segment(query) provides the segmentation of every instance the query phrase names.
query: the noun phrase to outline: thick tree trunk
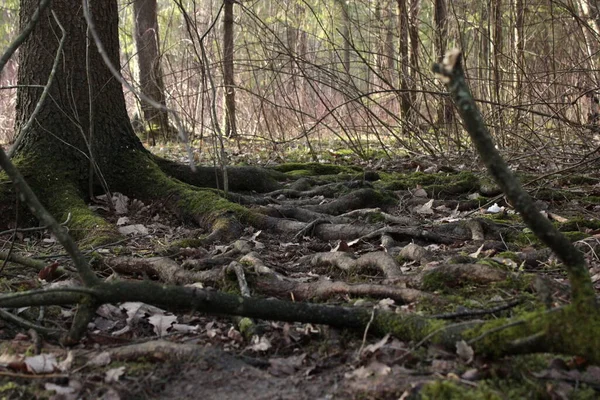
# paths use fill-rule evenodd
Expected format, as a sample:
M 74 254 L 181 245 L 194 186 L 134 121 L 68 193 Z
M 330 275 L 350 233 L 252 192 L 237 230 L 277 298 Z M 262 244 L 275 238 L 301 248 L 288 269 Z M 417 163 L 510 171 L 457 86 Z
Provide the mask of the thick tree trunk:
M 80 1 L 53 1 L 52 9 L 66 30 L 66 40 L 61 62 L 50 92 L 51 100 L 44 103 L 31 129 L 24 132 L 20 131 L 32 113 L 43 89 L 29 86 L 42 84 L 50 74 L 59 41 L 54 33 L 58 30 L 49 11 L 44 13 L 32 34 L 20 49 L 16 114 L 16 131 L 23 136 L 15 152 L 15 159 L 32 156 L 39 161 L 38 166 L 47 168 L 38 174 L 67 174 L 85 182 L 89 172 L 89 156 L 92 152 L 99 169 L 105 173 L 115 169 L 115 160 L 119 160 L 120 156 L 135 150 L 145 152 L 142 145 L 133 132 L 126 110 L 122 87 L 105 65 L 92 39 L 89 51 L 89 62 L 94 71 L 86 71 L 86 25 Z M 107 54 L 114 66 L 119 67 L 118 21 L 117 4 L 115 0 L 96 0 L 90 3 L 91 13 L 97 26 L 102 27 L 98 32 Z M 21 0 L 20 23 L 24 25 L 38 5 L 38 0 Z M 90 98 L 93 99 L 93 120 L 90 121 Z M 90 123 L 93 124 L 94 137 L 89 137 Z M 51 172 L 48 166 L 53 166 Z
M 201 226 L 212 231 L 209 240 L 235 235 L 240 221 L 245 221 L 249 213 L 245 208 L 227 201 L 213 191 L 204 191 L 170 178 L 168 172 L 187 177 L 173 165 L 162 163 L 167 172 L 163 171 L 133 132 L 126 110 L 123 92 L 120 81 L 112 75 L 92 39 L 88 50 L 86 36 L 88 27 L 79 1 L 54 0 L 52 8 L 66 30 L 64 51 L 49 94 L 52 101 L 44 102 L 32 128 L 19 133 L 22 137 L 14 154 L 14 161 L 34 191 L 57 220 L 63 220 L 70 214 L 69 230 L 78 239 L 86 239 L 95 243 L 113 241 L 117 234 L 116 228 L 90 210 L 84 199 L 89 187 L 90 157 L 93 161 L 95 190 L 103 188 L 145 201 L 160 200 L 167 204 L 184 219 L 197 222 Z M 37 26 L 20 50 L 19 86 L 17 100 L 17 131 L 26 126 L 43 90 L 29 85 L 40 85 L 50 73 L 58 44 L 55 33 L 58 29 L 50 13 L 46 12 L 41 17 Z M 105 56 L 115 68 L 119 69 L 118 12 L 116 0 L 94 0 L 90 5 L 90 12 L 97 36 L 104 49 Z M 21 0 L 21 25 L 25 24 L 37 6 L 37 0 Z M 214 170 L 200 170 L 185 180 L 214 183 L 201 173 L 214 175 Z M 256 177 L 243 171 L 237 171 L 248 178 L 235 180 L 250 182 Z M 271 188 L 277 188 L 277 182 L 270 181 Z
M 223 19 L 223 75 L 225 90 L 225 135 L 229 137 L 237 137 L 236 111 L 235 92 L 234 69 L 234 46 L 233 29 L 234 21 L 233 10 L 234 0 L 224 0 Z
M 133 4 L 134 8 L 134 34 L 137 51 L 140 89 L 142 93 L 158 103 L 165 105 L 164 85 L 159 50 L 159 33 L 157 19 L 157 0 L 135 0 Z M 169 138 L 168 115 L 166 111 L 156 109 L 146 102 L 142 101 L 142 112 L 149 129 L 152 142 L 154 146 L 156 133 L 160 132 L 164 138 Z
M 149 184 L 140 179 L 132 179 L 131 171 L 141 171 L 151 165 L 151 159 L 132 129 L 126 110 L 122 86 L 106 66 L 93 40 L 86 40 L 87 28 L 81 3 L 77 1 L 57 0 L 52 3 L 52 10 L 66 31 L 63 51 L 47 100 L 42 104 L 35 120 L 27 130 L 23 130 L 34 110 L 42 92 L 41 88 L 31 86 L 45 82 L 50 74 L 59 43 L 58 27 L 48 9 L 43 13 L 32 33 L 20 48 L 16 113 L 16 133 L 20 135 L 13 153 L 13 160 L 46 207 L 58 219 L 63 220 L 71 214 L 70 231 L 76 238 L 104 242 L 115 238 L 116 232 L 114 227 L 92 212 L 83 200 L 86 193 L 101 187 L 105 190 L 127 192 L 138 185 L 138 191 Z M 119 69 L 118 12 L 116 0 L 96 0 L 90 3 L 90 12 L 98 30 L 98 35 L 107 57 L 115 67 Z M 24 26 L 38 5 L 38 0 L 20 0 L 20 25 Z

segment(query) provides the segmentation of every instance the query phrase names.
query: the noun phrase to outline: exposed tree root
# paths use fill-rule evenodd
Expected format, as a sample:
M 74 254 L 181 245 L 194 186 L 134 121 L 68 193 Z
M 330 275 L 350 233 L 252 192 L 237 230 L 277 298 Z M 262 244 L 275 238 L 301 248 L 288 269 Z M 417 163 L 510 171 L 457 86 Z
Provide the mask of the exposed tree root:
M 260 193 L 271 192 L 281 187 L 279 181 L 287 179 L 286 175 L 280 172 L 256 167 L 234 167 L 227 167 L 229 190 L 233 191 L 248 192 L 256 192 Z M 186 183 L 199 187 L 224 189 L 222 172 L 219 168 L 198 166 L 194 172 L 186 165 L 168 160 L 158 157 L 154 157 L 154 161 L 166 174 Z

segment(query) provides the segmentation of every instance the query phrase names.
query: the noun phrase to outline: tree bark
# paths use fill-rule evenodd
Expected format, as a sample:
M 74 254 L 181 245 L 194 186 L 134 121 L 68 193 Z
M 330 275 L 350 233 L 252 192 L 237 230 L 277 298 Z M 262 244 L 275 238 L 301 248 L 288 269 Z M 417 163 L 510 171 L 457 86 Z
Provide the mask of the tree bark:
M 45 12 L 31 35 L 20 49 L 16 114 L 16 131 L 23 137 L 15 151 L 15 159 L 32 155 L 46 168 L 38 173 L 50 180 L 50 174 L 65 174 L 78 180 L 85 181 L 88 175 L 89 153 L 93 152 L 100 169 L 106 172 L 118 168 L 119 157 L 125 151 L 136 150 L 145 153 L 141 143 L 134 134 L 127 114 L 122 87 L 106 67 L 93 41 L 89 52 L 90 64 L 95 67 L 92 73 L 86 70 L 86 35 L 86 26 L 80 2 L 62 0 L 53 2 L 52 8 L 66 31 L 66 40 L 62 62 L 50 91 L 51 101 L 44 102 L 35 123 L 29 131 L 19 131 L 25 124 L 35 107 L 43 89 L 29 86 L 38 84 L 50 74 L 58 43 L 54 32 L 58 29 L 49 11 Z M 116 0 L 99 0 L 90 2 L 91 15 L 100 28 L 99 34 L 107 54 L 114 66 L 119 67 L 118 17 Z M 25 24 L 37 6 L 37 0 L 21 0 L 20 23 Z M 94 102 L 94 119 L 90 121 L 90 96 Z M 91 123 L 95 134 L 92 138 L 87 137 Z M 50 164 L 56 168 L 49 169 Z
M 344 70 L 347 74 L 350 72 L 350 21 L 348 5 L 344 0 L 337 0 L 335 1 L 339 6 L 341 11 L 342 21 L 342 31 L 341 31 L 343 47 L 343 51 L 342 62 Z
M 447 4 L 447 0 L 435 0 L 434 11 L 434 17 L 436 30 L 435 45 L 435 54 L 441 58 L 446 52 L 448 37 L 448 25 Z M 453 106 L 450 97 L 444 97 L 438 107 L 438 124 L 445 125 L 453 121 Z
M 233 137 L 237 136 L 236 112 L 235 91 L 234 68 L 234 39 L 233 35 L 234 29 L 233 0 L 224 0 L 223 19 L 223 73 L 225 96 L 225 130 L 224 134 L 229 137 Z
M 398 14 L 398 23 L 400 39 L 399 40 L 399 67 L 400 87 L 401 91 L 400 96 L 400 104 L 401 116 L 403 120 L 410 120 L 410 114 L 411 102 L 409 90 L 409 82 L 411 79 L 409 71 L 409 13 L 407 0 L 397 0 Z M 406 125 L 403 123 L 403 133 L 406 133 Z
M 137 51 L 139 74 L 139 80 L 141 91 L 144 95 L 161 104 L 166 105 L 162 70 L 160 62 L 159 41 L 159 29 L 157 19 L 157 0 L 134 0 L 134 34 Z M 150 134 L 152 145 L 155 145 L 156 132 L 161 132 L 164 139 L 169 139 L 168 115 L 166 111 L 156 109 L 142 100 L 142 112 Z

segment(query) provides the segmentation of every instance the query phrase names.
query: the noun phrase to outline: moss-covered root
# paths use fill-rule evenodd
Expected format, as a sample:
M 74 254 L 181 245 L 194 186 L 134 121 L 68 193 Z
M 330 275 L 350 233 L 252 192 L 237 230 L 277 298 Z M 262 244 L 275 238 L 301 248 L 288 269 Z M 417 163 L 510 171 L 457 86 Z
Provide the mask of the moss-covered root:
M 86 204 L 80 191 L 73 182 L 66 179 L 41 180 L 29 177 L 28 182 L 49 213 L 59 222 L 69 221 L 66 226 L 74 239 L 79 241 L 82 246 L 105 244 L 116 240 L 121 237 L 114 226 L 108 223 L 102 218 L 89 209 L 88 205 Z M 57 178 L 61 174 L 56 174 Z
M 289 178 L 284 174 L 277 171 L 247 166 L 241 166 L 239 167 L 227 167 L 227 173 L 229 190 L 234 191 L 253 191 L 261 193 L 273 191 L 281 188 L 281 184 L 277 182 Z M 196 171 L 192 171 L 188 165 L 183 164 L 164 159 L 157 157 L 153 157 L 156 164 L 168 175 L 189 184 L 200 187 L 224 189 L 223 184 L 223 174 L 219 168 L 197 166 Z
M 73 184 L 65 182 L 59 187 L 48 188 L 50 193 L 45 198 L 45 204 L 48 211 L 60 221 L 64 221 L 69 218 L 67 226 L 74 239 L 79 241 L 81 246 L 106 244 L 118 240 L 120 236 L 115 227 L 93 212 L 84 201 L 79 191 L 75 188 Z
M 116 190 L 141 200 L 161 201 L 176 213 L 183 221 L 193 221 L 211 233 L 204 239 L 203 243 L 212 242 L 218 240 L 226 241 L 238 237 L 244 224 L 248 222 L 250 213 L 245 207 L 233 203 L 222 197 L 218 191 L 211 189 L 201 189 L 169 177 L 147 154 L 134 152 L 125 160 L 120 160 L 120 167 L 115 169 L 122 172 L 110 176 L 109 184 Z
M 526 313 L 511 319 L 498 319 L 486 322 L 476 321 L 454 324 L 414 315 L 402 317 L 385 313 L 377 314 L 371 326 L 374 330 L 383 333 L 391 333 L 404 340 L 421 341 L 425 339 L 453 350 L 457 341 L 464 340 L 473 347 L 475 354 L 489 356 L 495 358 L 509 354 L 524 354 L 542 352 L 558 353 L 581 356 L 593 363 L 600 363 L 600 312 L 596 307 L 584 310 L 574 304 L 560 309 L 547 310 Z

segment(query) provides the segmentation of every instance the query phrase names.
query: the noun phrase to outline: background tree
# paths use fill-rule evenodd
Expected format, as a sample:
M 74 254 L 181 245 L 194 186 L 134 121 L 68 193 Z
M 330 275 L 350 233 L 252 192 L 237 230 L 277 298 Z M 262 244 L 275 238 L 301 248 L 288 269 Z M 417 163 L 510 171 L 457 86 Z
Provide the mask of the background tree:
M 234 71 L 234 14 L 233 12 L 234 0 L 224 0 L 223 17 L 223 75 L 225 99 L 225 115 L 224 134 L 229 137 L 233 137 L 237 136 L 236 116 L 235 86 Z
M 157 20 L 157 0 L 133 0 L 133 7 L 134 35 L 137 51 L 140 89 L 143 94 L 160 104 L 166 105 L 164 84 L 160 56 L 159 41 L 159 28 Z M 168 112 L 156 108 L 141 99 L 142 112 L 146 128 L 153 146 L 155 145 L 156 135 L 161 133 L 165 140 L 169 135 Z

